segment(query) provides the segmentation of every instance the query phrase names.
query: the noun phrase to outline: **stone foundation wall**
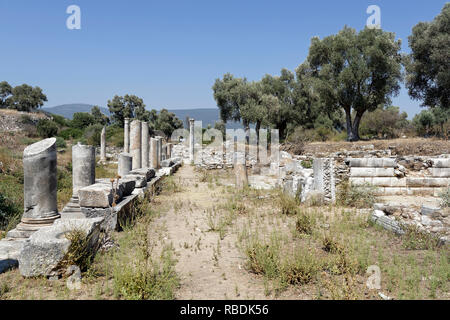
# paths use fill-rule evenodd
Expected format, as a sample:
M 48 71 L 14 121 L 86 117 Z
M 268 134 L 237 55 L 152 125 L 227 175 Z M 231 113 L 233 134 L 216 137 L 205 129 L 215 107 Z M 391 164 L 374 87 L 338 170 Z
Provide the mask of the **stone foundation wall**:
M 345 161 L 349 168 L 349 181 L 353 184 L 370 184 L 376 186 L 378 195 L 424 195 L 437 196 L 446 188 L 450 187 L 450 158 L 440 158 L 422 159 L 418 157 L 412 157 L 411 159 L 381 158 L 352 158 Z

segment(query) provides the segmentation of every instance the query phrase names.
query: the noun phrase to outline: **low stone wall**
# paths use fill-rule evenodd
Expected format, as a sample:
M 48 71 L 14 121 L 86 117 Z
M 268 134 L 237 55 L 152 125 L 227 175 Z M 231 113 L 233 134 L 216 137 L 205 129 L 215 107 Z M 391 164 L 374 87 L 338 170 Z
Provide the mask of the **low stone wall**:
M 437 196 L 446 188 L 450 186 L 450 158 L 435 158 L 422 161 L 423 167 L 419 165 L 418 170 L 408 169 L 398 162 L 405 161 L 392 158 L 353 158 L 345 160 L 349 167 L 349 181 L 353 184 L 370 184 L 376 186 L 378 195 L 426 195 Z

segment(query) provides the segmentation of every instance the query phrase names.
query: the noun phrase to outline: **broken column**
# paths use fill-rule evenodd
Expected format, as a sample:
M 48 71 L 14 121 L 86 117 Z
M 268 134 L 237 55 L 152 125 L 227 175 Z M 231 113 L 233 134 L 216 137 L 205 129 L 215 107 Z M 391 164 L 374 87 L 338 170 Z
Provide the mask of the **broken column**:
M 102 129 L 101 134 L 101 142 L 100 159 L 102 161 L 106 161 L 106 127 L 105 125 Z
M 42 227 L 52 225 L 54 221 L 60 217 L 57 207 L 57 163 L 56 138 L 49 138 L 33 144 L 25 148 L 23 155 L 24 185 L 24 211 L 21 221 L 17 227 L 8 233 L 8 238 L 27 238 L 33 233 Z
M 129 153 L 130 151 L 130 131 L 129 122 L 129 118 L 125 118 L 124 123 L 124 151 L 125 153 Z
M 122 177 L 123 177 L 128 174 L 132 169 L 132 158 L 131 154 L 127 153 L 120 153 L 118 159 L 118 175 Z
M 167 143 L 166 145 L 167 147 L 167 151 L 166 149 L 167 154 L 165 155 L 167 155 L 167 159 L 173 158 L 172 157 L 172 150 L 173 144 L 171 143 Z
M 326 202 L 335 202 L 336 197 L 335 192 L 335 187 L 334 164 L 332 158 L 316 158 L 313 162 L 313 172 L 314 179 L 313 190 L 323 193 L 323 200 Z
M 160 165 L 159 159 L 158 156 L 158 139 L 156 138 L 152 138 L 150 139 L 151 147 L 150 145 L 151 153 L 151 167 L 155 169 L 159 169 Z
M 162 159 L 162 144 L 163 138 L 161 136 L 157 136 L 155 137 L 157 140 L 157 153 L 158 163 L 159 165 Z
M 245 153 L 234 152 L 234 161 L 235 181 L 235 185 L 237 189 L 242 189 L 248 186 L 248 176 L 246 167 L 245 154 Z
M 142 133 L 141 140 L 142 148 L 141 146 L 141 151 L 142 167 L 145 168 L 149 167 L 149 130 L 148 123 L 146 122 L 142 122 L 142 127 L 141 131 Z
M 194 149 L 195 143 L 194 136 L 195 120 L 193 119 L 189 119 L 190 130 L 189 131 L 189 149 L 190 161 L 193 162 L 194 160 Z
M 69 202 L 64 208 L 61 214 L 62 218 L 83 218 L 83 216 L 79 204 L 78 190 L 82 188 L 91 185 L 95 183 L 95 148 L 92 146 L 79 144 L 72 146 L 72 159 L 73 193 L 72 197 Z
M 138 169 L 142 167 L 141 154 L 141 121 L 137 120 L 135 120 L 131 122 L 130 129 L 130 151 L 132 158 L 132 169 Z

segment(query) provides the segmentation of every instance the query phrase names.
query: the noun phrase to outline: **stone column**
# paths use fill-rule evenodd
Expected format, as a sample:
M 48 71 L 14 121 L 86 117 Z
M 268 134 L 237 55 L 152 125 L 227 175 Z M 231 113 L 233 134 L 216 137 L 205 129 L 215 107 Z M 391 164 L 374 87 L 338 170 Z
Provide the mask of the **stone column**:
M 122 177 L 123 177 L 128 174 L 132 169 L 132 158 L 131 154 L 127 153 L 120 153 L 118 159 L 118 175 Z
M 101 142 L 100 159 L 102 161 L 106 161 L 106 126 L 104 126 L 101 132 Z
M 166 144 L 162 146 L 162 151 L 161 160 L 166 160 L 167 158 L 167 144 Z
M 158 157 L 159 165 L 162 159 L 162 146 L 163 138 L 160 136 L 155 137 L 157 138 L 158 142 L 158 149 L 157 147 L 158 153 Z
M 142 122 L 142 131 L 141 142 L 142 146 L 141 151 L 142 167 L 145 168 L 149 167 L 149 130 L 148 123 L 146 122 Z
M 160 165 L 159 159 L 158 156 L 158 139 L 156 138 L 151 138 L 150 140 L 151 148 L 150 146 L 151 152 L 151 167 L 155 169 L 159 169 Z
M 79 143 L 72 147 L 72 165 L 73 195 L 69 202 L 64 208 L 61 214 L 62 218 L 83 218 L 83 216 L 79 204 L 78 190 L 95 183 L 95 147 Z
M 189 131 L 189 148 L 190 154 L 189 152 L 190 157 L 190 161 L 193 162 L 194 160 L 194 148 L 195 144 L 194 135 L 194 129 L 195 119 L 189 119 L 190 130 Z
M 336 199 L 335 188 L 334 163 L 333 158 L 315 158 L 313 161 L 313 174 L 314 178 L 313 189 L 321 193 L 325 202 L 329 202 L 334 203 Z
M 132 160 L 132 169 L 138 169 L 142 167 L 141 154 L 141 121 L 137 120 L 135 120 L 131 122 L 130 129 L 130 152 L 133 159 Z
M 165 155 L 167 155 L 167 159 L 173 158 L 172 157 L 172 145 L 173 147 L 172 143 L 167 143 L 166 145 L 167 147 L 167 151 L 166 149 L 167 154 Z
M 129 153 L 130 151 L 130 131 L 129 122 L 129 118 L 125 118 L 124 123 L 124 151 L 125 153 Z
M 245 158 L 245 151 L 242 155 L 242 153 L 235 152 L 234 157 L 234 161 L 235 181 L 235 185 L 237 189 L 242 189 L 248 186 L 248 177 Z
M 8 233 L 8 238 L 27 238 L 41 227 L 52 225 L 54 221 L 60 217 L 57 206 L 57 163 L 56 138 L 49 138 L 33 144 L 25 148 L 23 155 L 24 185 L 24 211 L 21 221 L 16 228 Z

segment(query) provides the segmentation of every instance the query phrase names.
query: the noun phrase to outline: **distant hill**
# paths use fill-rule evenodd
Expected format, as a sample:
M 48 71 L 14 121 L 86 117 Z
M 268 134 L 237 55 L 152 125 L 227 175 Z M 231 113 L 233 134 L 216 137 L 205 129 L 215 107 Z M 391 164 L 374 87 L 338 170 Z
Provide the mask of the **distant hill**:
M 43 108 L 42 110 L 46 112 L 63 116 L 66 118 L 71 119 L 73 118 L 73 114 L 77 112 L 90 112 L 93 106 L 94 105 L 86 104 L 64 104 L 66 105 L 61 105 L 53 107 L 47 108 Z M 110 113 L 108 109 L 103 107 L 100 107 L 101 112 L 108 116 L 110 115 Z

